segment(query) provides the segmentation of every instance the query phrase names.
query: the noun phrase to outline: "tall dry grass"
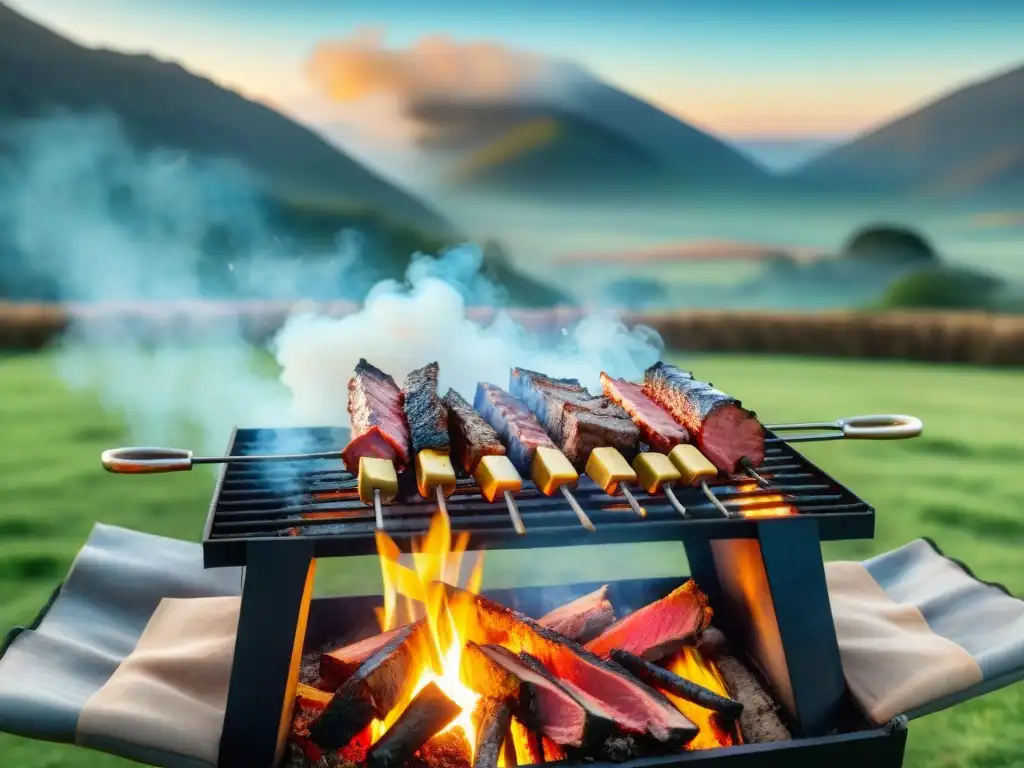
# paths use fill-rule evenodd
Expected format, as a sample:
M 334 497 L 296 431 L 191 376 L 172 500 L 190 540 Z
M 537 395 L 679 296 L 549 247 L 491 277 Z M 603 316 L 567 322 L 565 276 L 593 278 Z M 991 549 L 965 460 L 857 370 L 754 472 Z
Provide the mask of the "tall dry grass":
M 934 362 L 1010 366 L 1024 365 L 1024 316 L 971 313 L 915 312 L 838 312 L 817 314 L 707 311 L 703 312 L 669 312 L 626 315 L 626 324 L 646 324 L 659 332 L 669 348 L 683 350 L 867 358 L 891 358 Z M 199 337 L 221 328 L 237 328 L 251 344 L 264 344 L 292 313 L 305 307 L 282 303 L 200 303 L 72 305 L 0 303 L 0 349 L 37 350 L 55 342 L 74 320 L 101 331 L 106 328 L 114 336 L 129 327 L 133 338 L 160 337 L 170 333 L 187 338 L 190 333 Z M 564 328 L 583 316 L 580 309 L 512 310 L 511 314 L 528 329 L 540 331 Z M 319 313 L 341 317 L 356 310 L 355 304 L 340 302 L 305 306 Z M 491 309 L 473 309 L 469 314 L 481 323 L 495 314 Z

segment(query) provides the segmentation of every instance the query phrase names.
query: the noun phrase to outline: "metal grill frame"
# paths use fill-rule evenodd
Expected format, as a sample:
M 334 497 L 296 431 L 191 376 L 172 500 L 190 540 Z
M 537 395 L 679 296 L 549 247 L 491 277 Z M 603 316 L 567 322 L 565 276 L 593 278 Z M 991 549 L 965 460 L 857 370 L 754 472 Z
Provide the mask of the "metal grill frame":
M 488 503 L 474 491 L 474 481 L 463 477 L 448 506 L 453 532 L 467 531 L 474 549 L 515 549 L 681 540 L 692 536 L 707 539 L 755 538 L 761 525 L 784 525 L 794 517 L 815 522 L 820 540 L 871 539 L 874 534 L 875 511 L 872 506 L 811 462 L 791 445 L 768 432 L 769 453 L 761 470 L 770 475 L 774 464 L 801 480 L 793 484 L 780 483 L 781 490 L 792 489 L 800 515 L 774 518 L 722 518 L 698 489 L 676 488 L 676 493 L 691 515 L 684 520 L 661 495 L 651 496 L 634 488 L 637 500 L 648 512 L 642 520 L 627 509 L 621 498 L 609 497 L 584 476 L 573 493 L 596 525 L 593 533 L 583 529 L 562 497 L 543 497 L 528 479 L 516 497 L 527 531 L 523 536 L 514 533 L 503 502 Z M 349 497 L 343 500 L 296 503 L 279 510 L 224 509 L 224 496 L 233 474 L 258 471 L 273 472 L 274 468 L 246 469 L 241 464 L 224 464 L 220 470 L 202 537 L 205 567 L 245 566 L 249 541 L 269 541 L 282 548 L 312 541 L 315 558 L 376 554 L 374 512 L 355 497 L 355 477 L 339 469 L 327 472 L 333 476 L 348 478 L 340 484 Z M 407 550 L 412 540 L 425 533 L 437 505 L 417 497 L 414 501 L 384 506 L 385 529 L 401 549 Z M 739 495 L 734 489 L 741 483 L 728 480 L 711 484 L 728 508 L 736 498 L 753 499 L 773 493 L 759 490 Z M 272 430 L 235 429 L 225 455 L 234 455 L 241 437 Z M 345 514 L 348 520 L 300 519 L 300 514 Z M 320 427 L 301 430 L 345 438 L 347 430 Z M 412 497 L 408 474 L 404 473 L 404 491 Z M 337 491 L 340 483 L 334 482 L 323 491 Z M 287 535 L 286 530 L 299 528 L 299 535 Z M 814 489 L 801 497 L 800 488 Z M 239 535 L 228 535 L 233 527 Z

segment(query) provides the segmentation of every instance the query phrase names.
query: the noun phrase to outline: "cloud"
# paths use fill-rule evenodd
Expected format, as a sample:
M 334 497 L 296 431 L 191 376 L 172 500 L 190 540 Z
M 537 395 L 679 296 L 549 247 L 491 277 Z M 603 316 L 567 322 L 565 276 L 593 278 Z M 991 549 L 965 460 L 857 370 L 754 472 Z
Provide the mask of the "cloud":
M 516 50 L 496 42 L 482 41 L 463 42 L 441 34 L 423 36 L 407 48 L 387 48 L 383 30 L 363 29 L 346 38 L 324 41 L 317 45 L 308 60 L 306 70 L 308 78 L 333 102 L 354 103 L 373 96 L 388 95 L 397 98 L 402 105 L 455 96 L 468 101 L 499 100 L 535 95 L 561 86 L 576 70 L 572 65 L 529 52 Z

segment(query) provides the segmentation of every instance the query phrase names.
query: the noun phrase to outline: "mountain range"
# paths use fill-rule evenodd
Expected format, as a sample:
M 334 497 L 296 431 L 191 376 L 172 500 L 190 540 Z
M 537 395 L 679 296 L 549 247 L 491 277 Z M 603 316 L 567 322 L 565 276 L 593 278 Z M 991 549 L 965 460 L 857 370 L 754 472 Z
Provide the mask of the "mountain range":
M 425 191 L 441 198 L 446 190 L 492 192 L 524 198 L 671 195 L 750 194 L 769 197 L 784 192 L 910 196 L 933 195 L 959 199 L 981 197 L 1001 199 L 1024 190 L 1024 73 L 1023 67 L 965 87 L 820 156 L 793 174 L 771 173 L 726 141 L 670 115 L 638 97 L 581 71 L 556 99 L 524 98 L 481 104 L 444 96 L 412 105 L 409 116 L 420 124 L 420 151 L 444 159 L 445 173 Z M 102 109 L 117 114 L 131 137 L 143 145 L 175 147 L 199 154 L 236 158 L 279 194 L 331 200 L 354 209 L 371 211 L 419 229 L 450 236 L 458 230 L 447 218 L 415 195 L 382 178 L 307 127 L 175 64 L 154 58 L 83 47 L 0 5 L 0 116 L 30 116 L 57 107 L 79 111 Z

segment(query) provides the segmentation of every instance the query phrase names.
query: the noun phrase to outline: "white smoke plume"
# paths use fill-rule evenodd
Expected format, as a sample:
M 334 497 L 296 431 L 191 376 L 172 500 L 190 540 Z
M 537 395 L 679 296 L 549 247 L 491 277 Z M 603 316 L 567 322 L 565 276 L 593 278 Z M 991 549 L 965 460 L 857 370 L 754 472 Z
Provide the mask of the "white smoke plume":
M 613 318 L 592 317 L 549 338 L 531 334 L 502 314 L 483 326 L 467 319 L 466 306 L 501 302 L 503 292 L 480 276 L 480 251 L 472 245 L 454 249 L 439 258 L 416 256 L 403 282 L 360 286 L 358 238 L 341 238 L 335 251 L 312 258 L 279 241 L 263 219 L 254 189 L 239 168 L 169 153 L 132 151 L 114 122 L 106 119 L 61 118 L 28 124 L 0 138 L 14 148 L 14 161 L 0 164 L 0 250 L 7 248 L 54 286 L 58 297 L 94 306 L 115 300 L 157 312 L 167 303 L 266 298 L 272 289 L 275 298 L 334 298 L 324 286 L 342 287 L 364 300 L 361 312 L 339 319 L 298 312 L 284 325 L 271 345 L 280 370 L 258 365 L 260 354 L 245 341 L 240 323 L 220 323 L 198 342 L 193 334 L 143 332 L 131 322 L 114 326 L 77 321 L 56 353 L 57 369 L 72 388 L 97 392 L 104 406 L 124 417 L 136 444 L 168 445 L 221 454 L 234 426 L 345 425 L 347 382 L 360 356 L 400 379 L 410 370 L 435 359 L 440 363 L 442 383 L 471 398 L 478 379 L 506 386 L 510 366 L 524 366 L 596 385 L 600 370 L 633 378 L 660 355 L 660 340 L 650 331 L 626 329 Z M 230 295 L 213 290 L 204 275 L 211 267 L 198 240 L 212 227 L 220 227 L 247 256 L 232 267 L 236 285 Z M 0 280 L 17 277 L 0 269 Z

